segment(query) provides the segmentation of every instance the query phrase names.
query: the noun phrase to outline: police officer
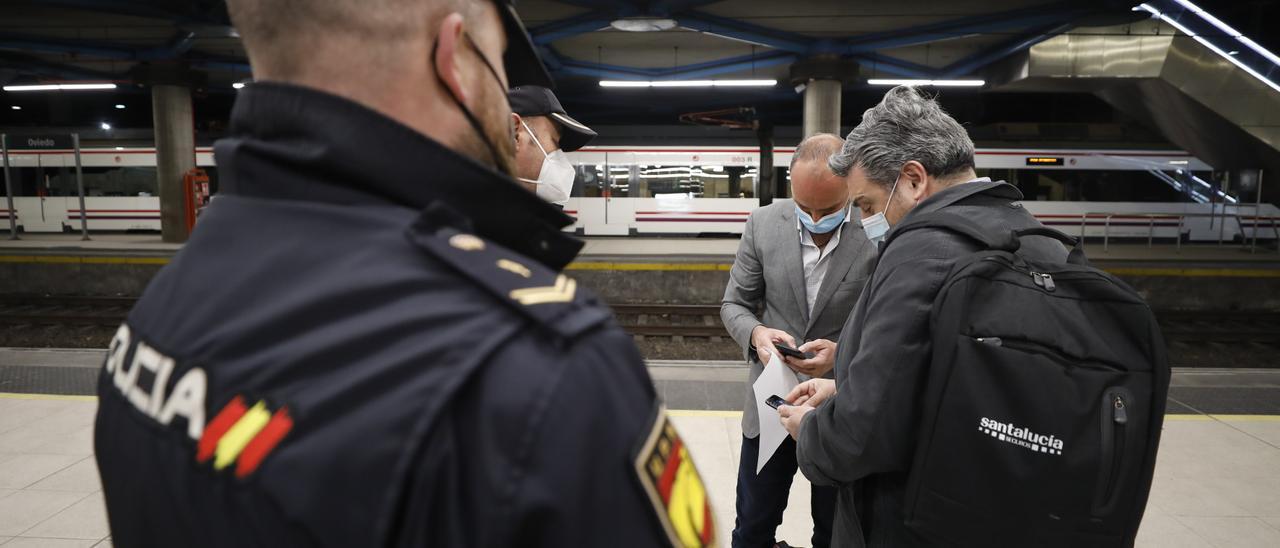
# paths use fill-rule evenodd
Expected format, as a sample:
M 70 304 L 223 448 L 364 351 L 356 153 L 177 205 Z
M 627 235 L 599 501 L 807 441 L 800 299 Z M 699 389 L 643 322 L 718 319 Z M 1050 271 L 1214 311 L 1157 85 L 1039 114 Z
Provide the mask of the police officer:
M 215 145 L 223 195 L 207 209 L 187 246 L 156 276 L 112 341 L 100 380 L 95 445 L 113 539 L 117 546 L 641 546 L 710 544 L 714 527 L 700 478 L 657 398 L 639 355 L 603 305 L 560 271 L 582 245 L 559 231 L 570 219 L 514 182 L 510 174 L 512 135 L 505 94 L 509 84 L 550 84 L 510 4 L 478 0 L 229 0 L 228 6 L 258 80 L 241 91 L 232 113 L 230 136 Z
M 515 130 L 515 176 L 528 188 L 547 201 L 563 207 L 571 195 L 576 173 L 566 154 L 584 146 L 598 135 L 595 131 L 569 116 L 551 90 L 541 86 L 527 85 L 514 88 L 508 93 Z

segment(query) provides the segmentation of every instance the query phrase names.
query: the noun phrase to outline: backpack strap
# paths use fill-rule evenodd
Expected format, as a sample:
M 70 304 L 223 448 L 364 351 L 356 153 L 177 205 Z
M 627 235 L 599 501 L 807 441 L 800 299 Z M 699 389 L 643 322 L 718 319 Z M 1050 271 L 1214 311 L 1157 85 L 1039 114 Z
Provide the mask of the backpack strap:
M 987 250 L 995 250 L 1013 253 L 1021 247 L 1020 239 L 1029 236 L 1039 236 L 1053 238 L 1071 249 L 1067 259 L 1068 263 L 1084 266 L 1088 266 L 1081 240 L 1056 230 L 1041 226 L 1003 232 L 988 230 L 967 218 L 944 209 L 919 216 L 893 228 L 880 251 L 881 255 L 893 241 L 905 233 L 915 230 L 929 228 L 946 230 L 965 236 L 981 245 Z
M 1012 231 L 1016 238 L 1030 236 L 1039 236 L 1052 238 L 1060 242 L 1071 249 L 1068 255 L 1067 263 L 1083 266 L 1088 266 L 1088 260 L 1084 253 L 1083 244 L 1083 239 L 1070 236 L 1060 231 L 1041 226 Z

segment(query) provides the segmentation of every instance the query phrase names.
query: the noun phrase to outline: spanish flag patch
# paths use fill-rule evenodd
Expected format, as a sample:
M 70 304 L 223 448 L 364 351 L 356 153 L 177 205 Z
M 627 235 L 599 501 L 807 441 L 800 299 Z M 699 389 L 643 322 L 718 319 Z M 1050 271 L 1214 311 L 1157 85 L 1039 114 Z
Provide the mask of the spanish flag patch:
M 660 520 L 674 547 L 701 547 L 715 545 L 715 527 L 712 510 L 705 487 L 693 463 L 692 456 L 669 419 L 664 406 L 659 404 L 652 429 L 638 452 L 635 463 L 640 481 L 652 502 Z
M 212 460 L 214 469 L 221 471 L 235 463 L 235 476 L 243 479 L 254 472 L 265 458 L 288 433 L 292 429 L 293 420 L 287 407 L 281 407 L 273 412 L 269 410 L 265 401 L 259 401 L 250 407 L 242 396 L 235 396 L 208 424 L 197 444 L 196 461 L 202 464 Z

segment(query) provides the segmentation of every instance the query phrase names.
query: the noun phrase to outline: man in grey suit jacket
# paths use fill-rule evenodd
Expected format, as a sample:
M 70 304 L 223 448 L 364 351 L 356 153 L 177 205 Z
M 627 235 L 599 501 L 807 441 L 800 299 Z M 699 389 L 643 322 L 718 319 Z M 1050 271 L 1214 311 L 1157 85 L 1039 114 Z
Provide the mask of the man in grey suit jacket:
M 757 475 L 759 420 L 752 387 L 778 342 L 816 355 L 810 359 L 785 358 L 786 364 L 804 378 L 830 376 L 840 332 L 873 268 L 876 250 L 867 240 L 859 223 L 849 223 L 848 188 L 827 166 L 828 157 L 839 150 L 843 140 L 833 135 L 820 133 L 803 141 L 796 149 L 790 168 L 793 200 L 779 200 L 750 214 L 724 294 L 721 317 L 730 335 L 742 346 L 750 367 L 742 425 L 744 435 L 737 486 L 737 517 L 732 538 L 733 547 L 771 547 L 787 501 L 791 482 L 797 470 L 794 442 L 789 437 Z M 811 502 L 814 523 L 813 546 L 829 545 L 836 495 L 829 487 L 813 487 Z

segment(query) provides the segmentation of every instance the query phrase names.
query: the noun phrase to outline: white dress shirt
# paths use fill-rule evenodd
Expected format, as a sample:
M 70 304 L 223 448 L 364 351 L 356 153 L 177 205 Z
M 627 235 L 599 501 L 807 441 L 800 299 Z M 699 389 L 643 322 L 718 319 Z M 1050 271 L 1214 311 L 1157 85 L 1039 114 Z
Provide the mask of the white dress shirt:
M 800 236 L 803 270 L 805 278 L 807 307 L 810 314 L 812 314 L 817 297 L 830 264 L 830 256 L 839 243 L 843 229 L 849 223 L 849 212 L 846 208 L 844 221 L 835 229 L 833 236 L 823 248 L 819 248 L 814 242 L 812 236 L 809 231 L 805 229 L 797 217 L 797 229 Z

